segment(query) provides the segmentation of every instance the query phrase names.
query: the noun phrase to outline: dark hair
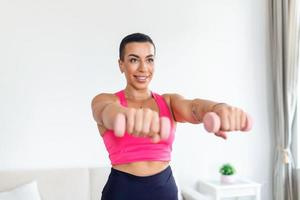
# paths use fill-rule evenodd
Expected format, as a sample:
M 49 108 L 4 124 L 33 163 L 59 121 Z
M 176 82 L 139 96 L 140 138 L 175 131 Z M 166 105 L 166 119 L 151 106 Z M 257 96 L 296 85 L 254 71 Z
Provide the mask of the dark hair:
M 151 43 L 154 47 L 154 52 L 155 50 L 155 46 L 152 40 L 148 35 L 141 33 L 135 33 L 128 35 L 122 39 L 121 44 L 120 42 L 119 53 L 119 59 L 122 60 L 123 60 L 124 56 L 124 51 L 126 44 L 133 42 L 147 42 Z

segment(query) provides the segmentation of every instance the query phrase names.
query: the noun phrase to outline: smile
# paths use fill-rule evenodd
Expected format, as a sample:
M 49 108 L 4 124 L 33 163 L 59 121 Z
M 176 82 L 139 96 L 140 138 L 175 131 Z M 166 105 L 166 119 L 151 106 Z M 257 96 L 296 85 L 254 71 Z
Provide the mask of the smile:
M 140 82 L 145 82 L 147 80 L 148 76 L 134 76 L 137 81 Z

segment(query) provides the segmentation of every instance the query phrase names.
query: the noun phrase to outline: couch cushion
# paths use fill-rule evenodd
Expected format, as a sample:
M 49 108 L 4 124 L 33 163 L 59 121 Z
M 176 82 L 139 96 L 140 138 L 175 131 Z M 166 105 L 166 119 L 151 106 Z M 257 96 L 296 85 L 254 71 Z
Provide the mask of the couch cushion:
M 89 172 L 87 168 L 80 169 L 79 167 L 74 169 L 70 168 L 71 169 L 62 169 L 40 170 L 35 170 L 13 171 L 0 171 L 0 191 L 8 190 L 14 188 L 20 184 L 24 184 L 32 180 L 36 180 L 38 185 L 42 200 L 90 200 L 89 185 Z
M 38 188 L 36 181 L 32 181 L 32 182 L 22 185 L 19 186 L 11 190 L 0 192 L 0 199 L 3 200 L 41 200 Z

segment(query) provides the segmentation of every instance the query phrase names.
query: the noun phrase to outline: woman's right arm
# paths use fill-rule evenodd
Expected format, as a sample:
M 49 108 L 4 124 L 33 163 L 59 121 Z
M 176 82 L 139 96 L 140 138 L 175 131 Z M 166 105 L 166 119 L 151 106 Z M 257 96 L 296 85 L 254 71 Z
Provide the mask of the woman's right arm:
M 120 105 L 118 98 L 115 95 L 111 94 L 103 93 L 94 97 L 91 104 L 92 109 L 93 117 L 97 124 L 108 129 L 112 130 L 114 125 L 114 121 L 116 117 L 117 114 L 121 112 L 121 113 L 126 111 L 124 111 L 125 108 Z

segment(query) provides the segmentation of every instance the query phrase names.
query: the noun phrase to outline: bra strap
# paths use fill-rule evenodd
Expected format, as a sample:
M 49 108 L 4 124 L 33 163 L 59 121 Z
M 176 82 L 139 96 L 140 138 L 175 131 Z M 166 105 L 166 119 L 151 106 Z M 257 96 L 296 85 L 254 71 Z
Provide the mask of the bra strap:
M 120 103 L 122 106 L 127 107 L 127 102 L 125 96 L 124 90 L 122 90 L 114 94 L 117 96 L 118 96 Z

